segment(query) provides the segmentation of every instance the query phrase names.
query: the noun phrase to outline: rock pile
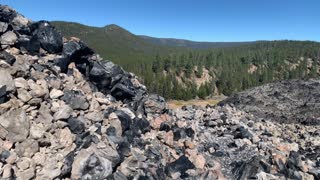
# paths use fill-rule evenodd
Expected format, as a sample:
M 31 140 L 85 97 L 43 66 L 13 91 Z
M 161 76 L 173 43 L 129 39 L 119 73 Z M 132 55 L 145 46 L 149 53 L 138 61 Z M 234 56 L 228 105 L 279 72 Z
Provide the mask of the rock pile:
M 245 91 L 237 94 L 221 103 L 222 104 L 230 103 L 235 105 L 239 109 L 252 113 L 260 117 L 266 118 L 266 119 L 283 123 L 299 123 L 307 125 L 320 125 L 319 116 L 320 118 L 320 105 L 319 107 L 320 99 L 320 80 L 311 80 L 307 81 L 299 80 L 292 80 L 288 81 L 283 81 L 275 83 L 268 84 Z
M 208 106 L 206 108 L 191 106 L 187 106 L 174 112 L 174 120 L 170 123 L 166 123 L 171 127 L 191 127 L 195 132 L 192 147 L 196 147 L 199 153 L 205 160 L 204 165 L 208 171 L 204 179 L 218 179 L 223 177 L 227 179 L 259 179 L 263 180 L 270 179 L 320 179 L 320 148 L 319 125 L 309 126 L 293 123 L 289 124 L 278 122 L 268 120 L 243 111 L 238 109 L 232 104 L 226 104 L 214 107 Z M 189 152 L 190 148 L 185 150 Z
M 175 111 L 169 110 L 164 99 L 156 95 L 148 94 L 144 85 L 140 84 L 135 75 L 125 71 L 119 66 L 101 58 L 77 38 L 64 39 L 50 23 L 45 21 L 33 22 L 6 6 L 0 6 L 0 41 L 1 45 L 0 56 L 0 179 L 44 180 L 49 179 L 74 179 L 93 180 L 108 179 L 112 180 L 141 179 L 248 179 L 252 178 L 265 179 L 320 179 L 319 165 L 320 143 L 318 126 L 306 126 L 299 124 L 284 124 L 265 120 L 258 116 L 237 109 L 233 104 L 206 108 L 188 106 Z

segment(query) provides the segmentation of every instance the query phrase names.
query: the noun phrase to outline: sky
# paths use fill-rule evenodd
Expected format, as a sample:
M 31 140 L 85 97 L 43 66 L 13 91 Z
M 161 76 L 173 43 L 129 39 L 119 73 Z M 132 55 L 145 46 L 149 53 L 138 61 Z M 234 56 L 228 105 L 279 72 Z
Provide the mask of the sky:
M 320 41 L 320 0 L 90 0 L 0 0 L 0 4 L 5 4 L 12 7 L 25 16 L 33 20 L 59 20 L 77 22 L 87 25 L 102 27 L 109 24 L 116 24 L 124 28 L 137 35 L 146 35 L 155 37 L 187 39 L 197 41 L 226 42 L 264 40 L 281 40 L 285 39 L 296 40 L 307 40 Z

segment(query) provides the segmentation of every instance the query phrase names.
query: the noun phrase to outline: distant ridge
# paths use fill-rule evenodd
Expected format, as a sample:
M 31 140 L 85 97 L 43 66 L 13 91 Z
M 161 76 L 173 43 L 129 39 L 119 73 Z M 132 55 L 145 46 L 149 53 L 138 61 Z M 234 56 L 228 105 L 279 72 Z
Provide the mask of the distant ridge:
M 251 44 L 255 43 L 255 41 L 241 42 L 201 42 L 188 40 L 172 38 L 158 38 L 142 35 L 138 36 L 140 37 L 146 41 L 155 45 L 167 46 L 174 47 L 181 47 L 197 49 L 219 48 L 232 47 Z

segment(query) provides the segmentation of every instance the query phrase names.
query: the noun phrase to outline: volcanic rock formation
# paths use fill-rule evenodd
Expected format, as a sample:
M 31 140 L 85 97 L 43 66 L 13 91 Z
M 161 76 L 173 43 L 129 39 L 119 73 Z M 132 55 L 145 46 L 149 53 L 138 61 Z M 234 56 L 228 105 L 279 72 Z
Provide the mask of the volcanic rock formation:
M 112 180 L 141 179 L 253 179 L 320 179 L 320 151 L 319 126 L 307 126 L 302 123 L 293 124 L 286 120 L 277 121 L 284 116 L 295 121 L 301 117 L 307 117 L 302 122 L 317 122 L 317 91 L 320 87 L 318 81 L 300 82 L 284 82 L 264 87 L 256 93 L 247 92 L 240 94 L 240 100 L 229 99 L 219 106 L 202 108 L 193 106 L 186 106 L 175 111 L 168 109 L 165 100 L 157 95 L 149 95 L 144 85 L 140 84 L 135 75 L 127 72 L 111 61 L 103 60 L 80 40 L 76 38 L 66 39 L 47 21 L 32 22 L 9 7 L 0 5 L 0 41 L 1 45 L 0 58 L 0 179 L 40 180 L 53 179 L 74 179 L 93 180 L 108 179 Z M 295 91 L 285 90 L 287 86 L 295 86 Z M 267 105 L 259 102 L 269 96 Z M 300 98 L 303 103 L 295 104 Z M 277 87 L 279 92 L 273 93 Z M 238 102 L 245 103 L 242 107 Z

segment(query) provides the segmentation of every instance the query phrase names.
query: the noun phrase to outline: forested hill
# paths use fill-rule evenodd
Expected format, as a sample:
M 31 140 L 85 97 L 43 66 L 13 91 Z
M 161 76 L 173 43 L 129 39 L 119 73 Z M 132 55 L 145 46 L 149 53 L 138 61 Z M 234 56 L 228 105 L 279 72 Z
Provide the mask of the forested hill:
M 122 65 L 130 64 L 138 60 L 147 58 L 151 58 L 158 52 L 165 54 L 172 52 L 176 52 L 176 49 L 157 46 L 147 42 L 139 37 L 124 29 L 119 26 L 113 24 L 102 27 L 94 27 L 83 25 L 78 23 L 70 22 L 56 21 L 51 23 L 66 37 L 77 37 L 85 42 L 103 57 L 106 59 L 110 59 Z
M 118 26 L 112 25 L 100 28 L 87 26 L 75 23 L 61 22 L 52 22 L 61 31 L 64 36 L 69 37 L 73 36 L 78 37 L 94 48 L 96 52 L 102 55 L 105 59 L 109 59 L 121 65 L 127 70 L 135 73 L 141 77 L 143 82 L 148 88 L 150 92 L 155 92 L 169 99 L 182 99 L 205 98 L 211 95 L 218 94 L 222 94 L 229 95 L 236 92 L 273 81 L 286 79 L 319 77 L 320 71 L 320 43 L 309 41 L 261 41 L 239 44 L 235 46 L 225 46 L 208 49 L 179 47 L 154 43 L 137 36 Z
M 216 48 L 233 47 L 250 44 L 256 43 L 254 42 L 199 42 L 181 39 L 167 38 L 158 38 L 142 35 L 138 37 L 140 37 L 146 41 L 152 44 L 157 45 L 171 47 L 180 47 L 198 49 L 203 49 Z

